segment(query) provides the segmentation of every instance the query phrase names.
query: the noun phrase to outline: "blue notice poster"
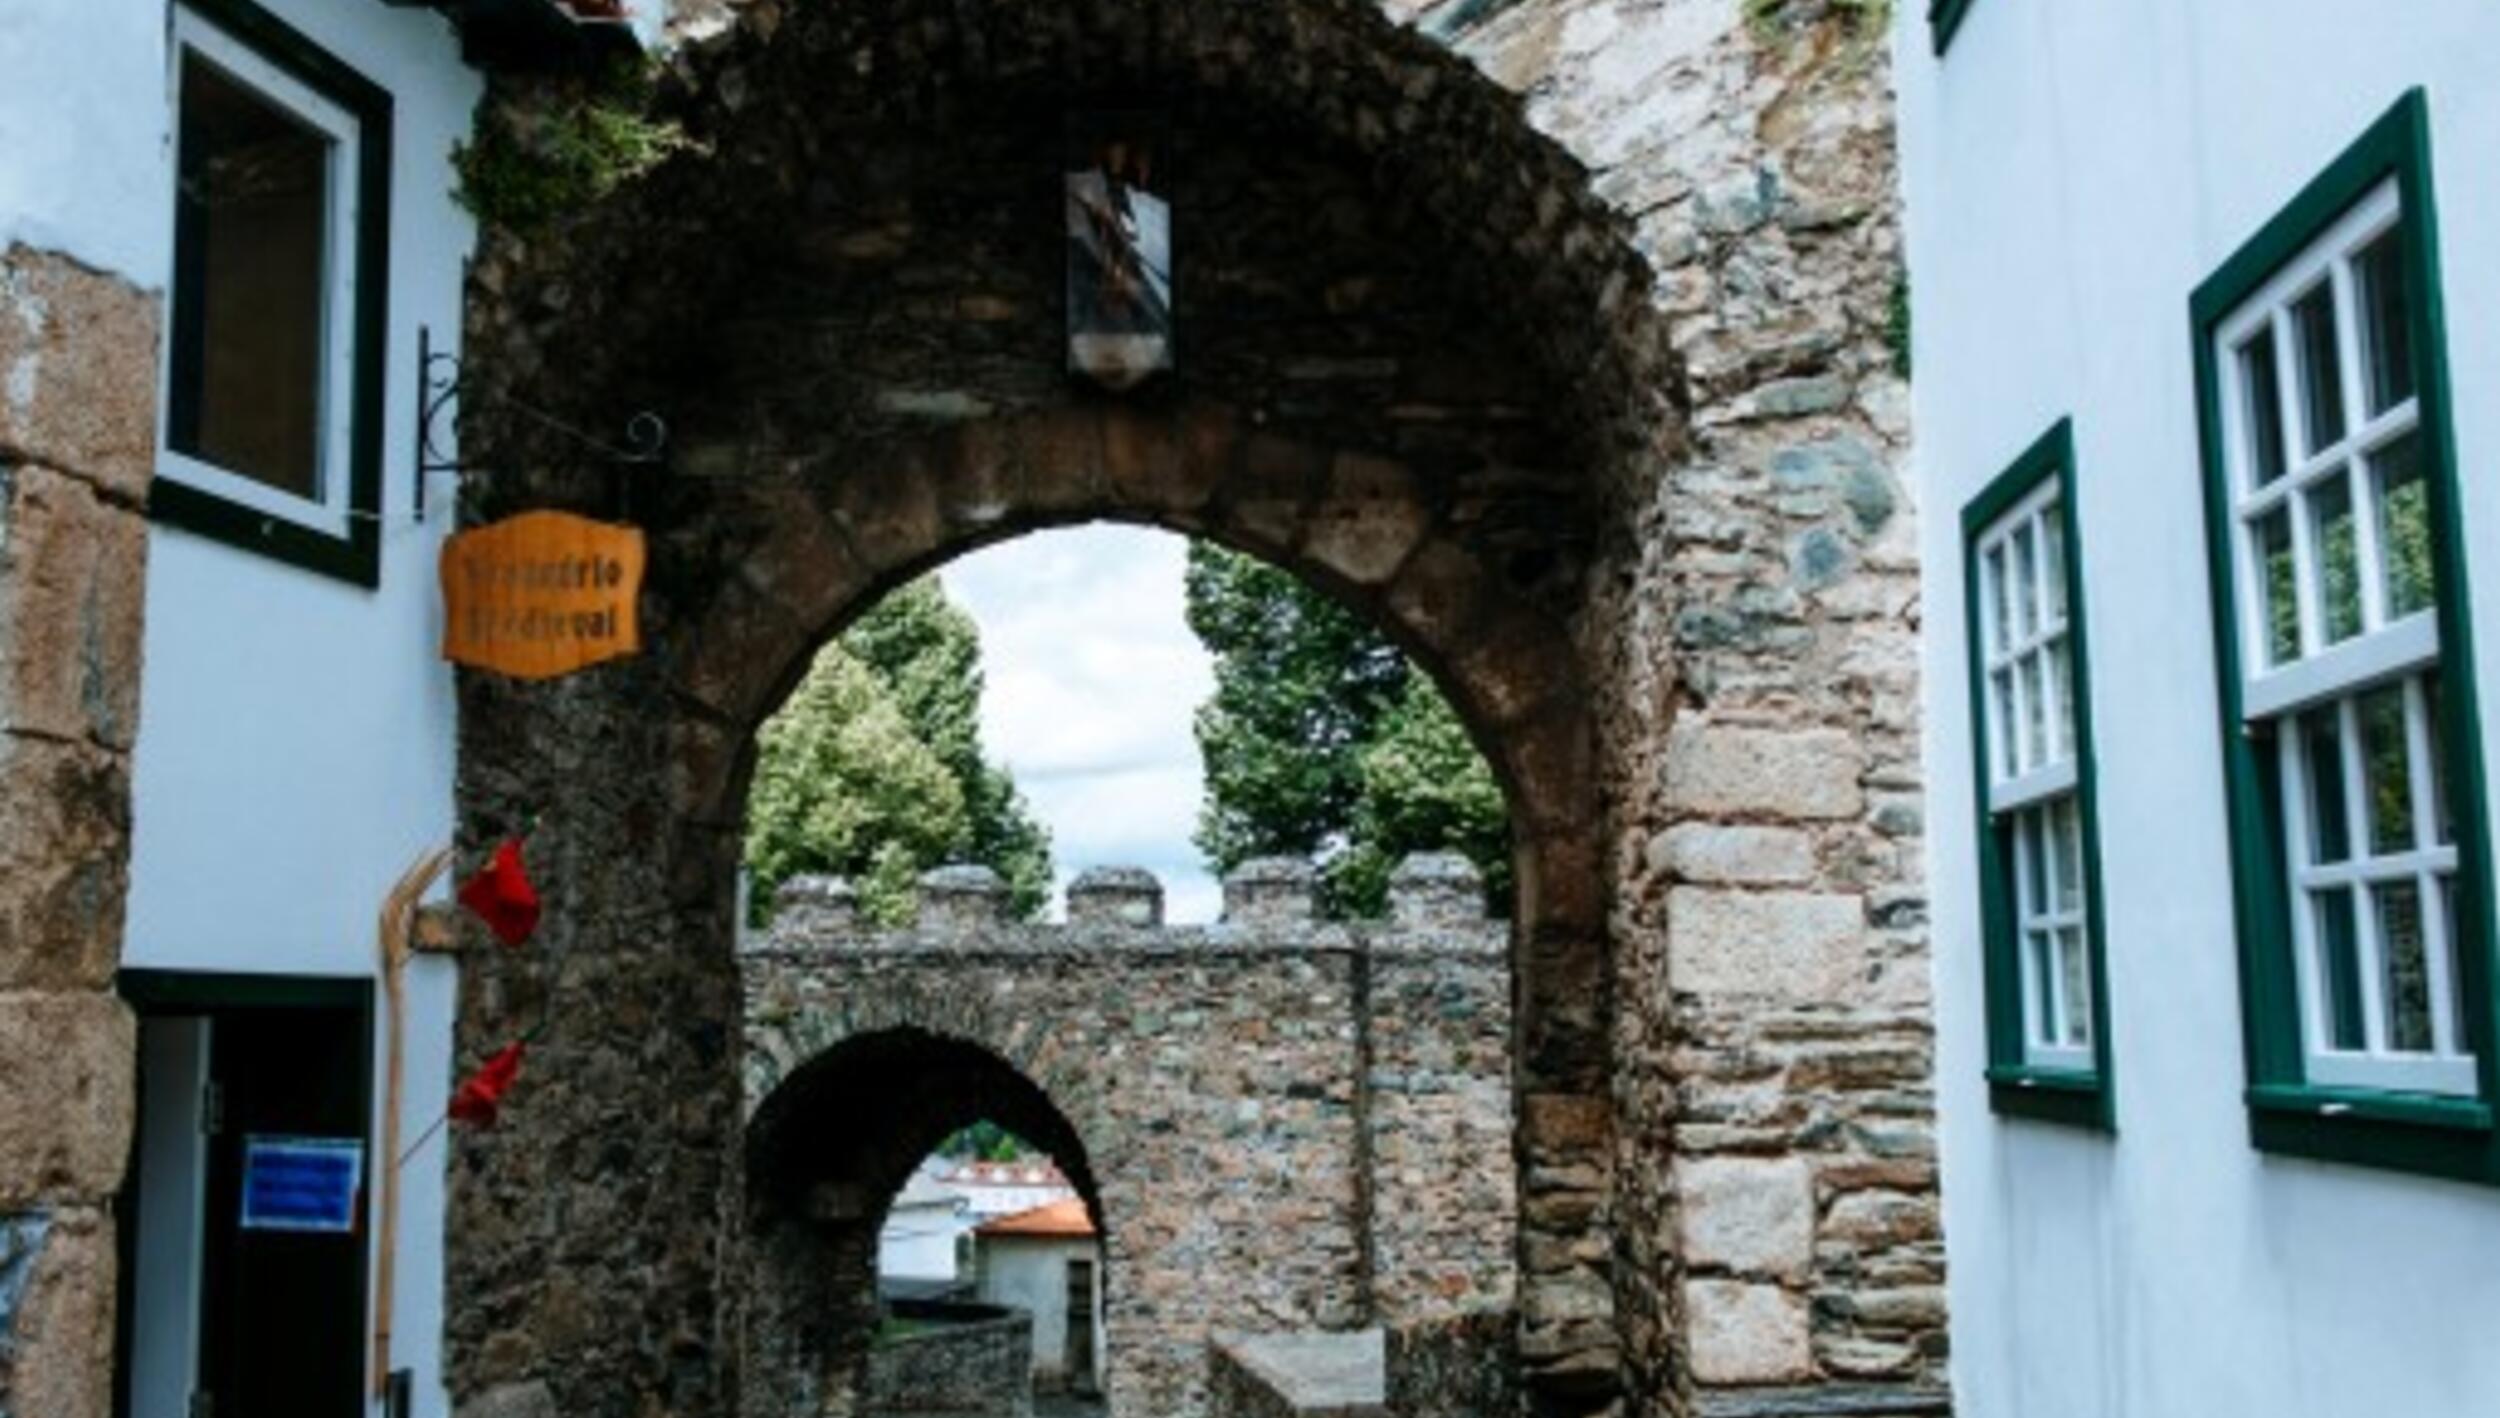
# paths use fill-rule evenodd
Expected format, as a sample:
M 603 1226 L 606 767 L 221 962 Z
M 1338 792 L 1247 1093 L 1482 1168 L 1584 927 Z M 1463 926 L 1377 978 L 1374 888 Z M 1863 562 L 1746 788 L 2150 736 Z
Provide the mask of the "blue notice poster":
M 358 1139 L 250 1135 L 245 1138 L 240 1225 L 243 1230 L 344 1233 L 355 1230 L 356 1199 L 361 1180 L 363 1146 Z

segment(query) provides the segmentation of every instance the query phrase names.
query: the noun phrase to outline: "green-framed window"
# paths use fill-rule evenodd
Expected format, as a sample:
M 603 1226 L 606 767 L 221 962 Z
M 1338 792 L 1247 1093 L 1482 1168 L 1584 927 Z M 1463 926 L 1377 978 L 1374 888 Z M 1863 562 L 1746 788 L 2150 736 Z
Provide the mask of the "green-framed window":
M 1929 0 L 1928 13 L 1934 51 L 1939 57 L 1946 53 L 1973 0 Z
M 2493 937 L 2481 753 L 2444 351 L 2426 100 L 2418 89 L 2403 98 L 2198 289 L 2191 303 L 2253 1135 L 2263 1149 L 2500 1182 L 2500 1140 L 2493 1132 Z
M 378 583 L 393 104 L 387 92 L 250 0 L 179 0 L 170 21 L 176 192 L 161 438 L 149 509 L 166 522 L 356 584 Z
M 2061 420 L 1965 506 L 1962 522 L 1969 683 L 1992 1096 L 1999 1111 L 2105 1128 L 2112 1125 L 2108 1014 L 2089 686 L 2071 424 Z

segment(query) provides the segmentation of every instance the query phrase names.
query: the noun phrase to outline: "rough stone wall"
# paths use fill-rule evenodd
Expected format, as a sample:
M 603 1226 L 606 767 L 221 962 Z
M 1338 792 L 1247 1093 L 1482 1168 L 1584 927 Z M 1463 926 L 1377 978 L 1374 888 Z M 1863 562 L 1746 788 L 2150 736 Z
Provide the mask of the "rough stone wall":
M 1223 1336 L 1208 1351 L 1213 1399 L 1208 1418 L 1387 1418 L 1384 1343 L 1378 1329 L 1358 1332 Z
M 112 1201 L 126 1162 L 134 1104 L 135 1025 L 111 987 L 120 952 L 128 866 L 130 752 L 137 724 L 146 535 L 141 512 L 153 464 L 157 304 L 151 295 L 54 254 L 13 245 L 0 254 L 0 1414 L 104 1414 L 110 1407 L 116 1264 Z
M 823 1130 L 823 1115 L 776 1104 L 776 1093 L 858 1041 L 907 1031 L 939 1036 L 991 1052 L 1047 1096 L 1083 1153 L 1065 1158 L 1104 1226 L 1108 1393 L 1114 1413 L 1142 1418 L 1190 1418 L 1205 1411 L 1206 1344 L 1216 1332 L 1331 1329 L 1510 1308 L 1513 1301 L 1507 943 L 1499 923 L 1412 910 L 1415 893 L 1443 903 L 1442 880 L 1472 873 L 1440 861 L 1420 889 L 1411 870 L 1393 884 L 1401 914 L 1385 924 L 1341 925 L 1312 919 L 1310 870 L 1254 863 L 1228 883 L 1227 922 L 1210 928 L 1139 925 L 1133 889 L 1114 899 L 1078 893 L 1065 927 L 1002 922 L 1003 895 L 986 873 L 925 888 L 919 926 L 897 934 L 867 931 L 819 884 L 798 882 L 781 917 L 745 956 L 748 1110 L 764 1130 Z M 858 1138 L 876 1160 L 864 1176 L 835 1148 L 801 1183 L 870 1188 L 875 1211 L 928 1142 L 980 1116 L 980 1100 L 939 1099 L 899 1153 Z
M 559 886 L 536 960 L 481 953 L 463 979 L 463 1052 L 481 1057 L 553 995 L 601 1088 L 568 1089 L 453 1165 L 451 1380 L 462 1397 L 538 1375 L 574 1408 L 629 1410 L 642 1392 L 694 1406 L 703 1367 L 641 1360 L 606 1336 L 677 1330 L 708 1309 L 725 1344 L 743 1322 L 699 1280 L 603 1260 L 528 1206 L 531 1178 L 611 1146 L 611 1127 L 669 1173 L 650 1188 L 738 1187 L 705 1128 L 724 1100 L 705 1039 L 731 1025 L 707 952 L 725 952 L 749 737 L 823 640 L 893 583 L 956 552 L 1034 528 L 1104 516 L 1203 533 L 1288 565 L 1389 630 L 1441 679 L 1511 790 L 1523 866 L 1516 969 L 1518 1143 L 1546 1165 L 1540 1213 L 1577 1238 L 1540 1247 L 1522 1298 L 1538 1357 L 1586 1406 L 1613 1385 L 1617 1365 L 1606 1245 L 1605 979 L 1591 727 L 1567 628 L 1594 541 L 1595 500 L 1570 451 L 1590 433 L 1571 401 L 1625 381 L 1589 321 L 1553 322 L 1553 340 L 1582 353 L 1528 360 L 1489 307 L 1537 289 L 1586 285 L 1595 301 L 1622 253 L 1586 233 L 1570 192 L 1454 62 L 1410 36 L 1374 84 L 1400 124 L 1481 164 L 1496 144 L 1522 147 L 1481 177 L 1501 205 L 1453 225 L 1313 123 L 1370 130 L 1341 102 L 1295 107 L 1219 91 L 1174 105 L 1171 172 L 1187 211 L 1183 376 L 1172 389 L 1114 403 L 1070 384 L 1061 357 L 1060 64 L 1112 85 L 1126 46 L 1074 9 L 996 6 L 977 13 L 994 31 L 927 51 L 923 36 L 974 14 L 931 5 L 909 21 L 852 7 L 809 6 L 725 45 L 698 93 L 708 161 L 666 168 L 621 212 L 550 242 L 489 241 L 473 289 L 463 445 L 496 474 L 469 484 L 468 518 L 550 504 L 641 521 L 654 548 L 643 612 L 652 655 L 544 687 L 463 678 L 463 818 L 473 844 L 546 811 L 582 875 Z M 619 473 L 495 410 L 506 391 L 593 428 L 646 401 L 678 430 L 667 470 Z M 1275 73 L 1257 41 L 1285 9 L 1175 5 L 1156 44 L 1248 90 Z M 1571 254 L 1522 279 L 1469 281 L 1450 249 L 1528 229 Z M 525 1282 L 561 1264 L 607 1320 L 587 1325 Z M 676 1255 L 697 1249 L 682 1227 L 639 1247 Z M 622 1020 L 673 1025 L 667 1045 Z M 1296 66 L 1313 87 L 1336 66 Z
M 600 811 L 655 815 L 697 842 L 631 826 L 601 846 L 665 857 L 679 972 L 722 941 L 741 745 L 808 647 L 895 577 L 993 537 L 1103 515 L 1209 532 L 1271 555 L 1380 618 L 1464 691 L 1456 695 L 1522 808 L 1518 1119 L 1522 1362 L 1539 1405 L 1681 1415 L 1716 1403 L 1925 1402 L 1943 1367 L 1916 775 L 1912 513 L 1899 477 L 1906 400 L 1885 341 L 1899 281 L 1881 0 L 1271 0 L 1264 4 L 710 1 L 686 7 L 669 90 L 702 149 L 553 239 L 488 241 L 467 346 L 480 395 L 513 391 L 594 427 L 648 401 L 683 433 L 668 479 L 632 484 L 508 421 L 473 417 L 463 444 L 513 471 L 470 516 L 544 503 L 638 516 L 656 530 L 650 628 L 672 669 L 617 671 L 602 701 L 557 690 L 530 706 L 633 741 L 623 761 L 676 787 Z M 1051 147 L 1065 111 L 1147 94 L 1173 116 L 1184 308 L 1178 399 L 1111 407 L 1070 394 L 1059 374 Z M 475 824 L 524 814 L 528 730 L 506 740 L 472 693 L 464 813 Z M 480 1226 L 457 1194 L 466 1246 L 555 1250 L 514 1214 Z M 650 1374 L 566 1363 L 585 1393 L 663 1388 Z M 530 1146 L 581 1152 L 599 1133 L 578 1108 Z M 628 1325 L 675 1303 L 603 1289 Z M 472 1387 L 477 1334 L 455 1332 L 455 1384 Z
M 1506 942 L 1485 927 L 1477 876 L 1460 857 L 1411 858 L 1401 872 L 1393 929 L 1369 937 L 1360 1083 L 1366 1169 L 1376 1193 L 1367 1207 L 1373 1322 L 1389 1325 L 1448 1319 L 1513 1304 L 1518 1177 L 1512 1158 L 1510 982 Z
M 895 1306 L 895 1314 L 912 1326 L 905 1332 L 880 1338 L 870 1349 L 860 1396 L 861 1411 L 870 1418 L 891 1414 L 936 1414 L 946 1418 L 1026 1418 L 1032 1411 L 1032 1316 L 1021 1311 L 984 1306 L 918 1304 Z
M 1915 523 L 1900 469 L 1908 451 L 1906 382 L 1891 345 L 1901 278 L 1887 52 L 1891 6 L 1812 0 L 1532 0 L 1488 8 L 1454 1 L 1417 7 L 1417 19 L 1526 99 L 1528 121 L 1588 163 L 1596 193 L 1630 218 L 1680 365 L 1692 439 L 1685 463 L 1643 488 L 1584 629 L 1607 706 L 1606 780 L 1615 799 L 1617 1074 L 1626 1335 L 1644 1411 L 1814 1412 L 1819 1402 L 1874 1403 L 1897 1385 L 1922 1409 L 1946 1372 L 1942 1248 L 1936 1199 L 1917 720 Z
M 1514 1348 L 1516 1336 L 1498 1314 L 1482 1313 L 1388 1326 L 1385 1337 L 1389 1410 L 1399 1418 L 1477 1418 L 1518 1412 L 1520 1377 Z

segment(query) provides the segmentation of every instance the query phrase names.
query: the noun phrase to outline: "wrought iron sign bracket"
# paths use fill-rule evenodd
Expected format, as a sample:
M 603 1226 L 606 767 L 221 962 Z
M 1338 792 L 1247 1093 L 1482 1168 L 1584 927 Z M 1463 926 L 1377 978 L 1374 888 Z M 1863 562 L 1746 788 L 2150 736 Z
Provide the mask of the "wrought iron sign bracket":
M 442 449 L 438 438 L 467 389 L 458 354 L 433 347 L 429 326 L 419 326 L 417 426 L 415 432 L 414 516 L 420 524 L 426 519 L 429 479 L 437 475 L 457 476 L 483 470 Z M 608 441 L 510 395 L 498 395 L 499 402 L 528 419 L 592 451 L 609 462 L 630 467 L 654 466 L 665 461 L 669 431 L 660 415 L 647 409 L 633 414 L 624 425 L 621 444 Z

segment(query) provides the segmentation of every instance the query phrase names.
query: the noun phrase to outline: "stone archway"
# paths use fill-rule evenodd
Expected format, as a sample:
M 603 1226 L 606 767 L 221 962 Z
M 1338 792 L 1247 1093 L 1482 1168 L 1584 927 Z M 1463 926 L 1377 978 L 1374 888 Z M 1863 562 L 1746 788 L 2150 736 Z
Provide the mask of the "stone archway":
M 1070 887 L 1066 924 L 1009 920 L 1003 883 L 983 868 L 947 868 L 923 878 L 915 923 L 891 930 L 862 922 L 849 889 L 818 877 L 785 884 L 773 926 L 742 944 L 748 1229 L 743 1403 L 758 1418 L 821 1410 L 817 1385 L 838 1390 L 868 1342 L 864 1259 L 885 1200 L 940 1137 L 985 1116 L 1064 1160 L 1102 1235 L 1112 1418 L 1185 1418 L 1210 1412 L 1210 1351 L 1224 1335 L 1383 1332 L 1408 1350 L 1458 1351 L 1505 1383 L 1516 1270 L 1507 1234 L 1518 1198 L 1501 1156 L 1511 1135 L 1509 952 L 1501 923 L 1485 917 L 1481 878 L 1462 858 L 1414 857 L 1392 876 L 1388 918 L 1355 924 L 1317 919 L 1310 864 L 1266 858 L 1229 877 L 1221 924 L 1163 927 L 1160 887 L 1143 871 L 1091 871 Z
M 702 1154 L 727 1142 L 703 1117 L 663 1130 L 631 1105 L 667 1081 L 718 1098 L 732 881 L 751 734 L 825 639 L 887 587 L 964 549 L 1040 527 L 1109 518 L 1203 535 L 1274 560 L 1372 617 L 1439 679 L 1509 790 L 1518 839 L 1518 1167 L 1539 1182 L 1521 1226 L 1521 1356 L 1553 1404 L 1598 1404 L 1619 1388 L 1606 803 L 1583 615 L 1608 544 L 1627 540 L 1616 488 L 1650 475 L 1679 437 L 1637 263 L 1571 162 L 1522 127 L 1508 98 L 1443 52 L 1359 6 L 1300 0 L 1273 6 L 1154 6 L 1149 20 L 1004 5 L 802 9 L 768 36 L 751 25 L 687 61 L 689 127 L 711 146 L 569 232 L 561 255 L 503 247 L 481 264 L 472 323 L 470 446 L 507 473 L 471 510 L 552 503 L 633 516 L 652 531 L 651 656 L 542 690 L 464 683 L 463 819 L 479 834 L 536 811 L 570 823 L 572 931 L 632 948 L 583 951 L 556 992 L 637 1039 L 631 1069 L 594 1044 L 576 1109 L 476 1148 L 455 1203 L 452 1282 L 482 1302 L 454 1316 L 455 1389 L 484 1390 L 540 1376 L 570 1413 L 650 1392 L 689 1412 L 721 1402 L 714 1281 L 680 1227 L 656 1243 L 668 1262 L 629 1273 L 529 1216 L 505 1188 L 549 1157 L 638 1135 L 659 1163 L 649 1200 L 686 1209 L 720 1194 Z M 1172 389 L 1113 403 L 1073 388 L 1059 367 L 1056 113 L 1144 87 L 1167 98 L 1182 219 L 1183 369 Z M 628 485 L 493 404 L 507 390 L 591 424 L 590 395 L 649 402 L 678 430 L 667 474 Z M 617 1322 L 558 1361 L 508 1263 L 513 1251 L 591 1273 Z M 463 982 L 472 1037 L 551 985 L 495 960 Z M 660 1371 L 606 1336 L 654 1330 L 694 1358 Z M 498 1334 L 469 1315 L 519 1320 Z
M 712 860 L 723 883 L 734 873 L 754 727 L 779 704 L 818 646 L 891 587 L 971 547 L 1043 527 L 1095 520 L 1135 522 L 1209 537 L 1292 569 L 1390 633 L 1435 677 L 1503 781 L 1513 817 L 1518 888 L 1514 924 L 1519 1167 L 1538 1170 L 1539 1208 L 1521 1221 L 1520 1252 L 1549 1258 L 1526 1281 L 1575 1284 L 1583 1307 L 1576 1336 L 1583 1346 L 1609 1342 L 1604 1270 L 1580 1258 L 1601 1250 L 1607 1204 L 1605 886 L 1592 702 L 1563 618 L 1510 589 L 1454 524 L 1455 509 L 1400 460 L 1261 431 L 1225 406 L 1191 403 L 1158 412 L 1093 404 L 939 430 L 879 454 L 907 473 L 837 480 L 808 492 L 779 491 L 765 539 L 743 551 L 736 575 L 683 636 L 667 669 L 670 700 L 689 708 L 672 753 L 679 861 Z
M 1072 1120 L 1051 1086 L 995 1051 L 991 1030 L 949 1030 L 964 1021 L 941 1000 L 935 1008 L 891 1008 L 839 1031 L 820 1031 L 804 1060 L 745 1099 L 747 1193 L 735 1272 L 741 1279 L 742 1412 L 760 1418 L 859 1412 L 861 1380 L 881 1311 L 876 1289 L 878 1236 L 887 1207 L 915 1166 L 953 1132 L 978 1121 L 995 1121 L 1046 1152 L 1078 1188 L 1100 1231 L 1106 1218 L 1082 1120 Z M 1061 1076 L 1062 1090 L 1082 1082 Z
M 492 469 L 465 516 L 551 505 L 637 520 L 653 533 L 647 657 L 543 688 L 463 681 L 461 816 L 472 843 L 546 810 L 551 937 L 567 964 L 485 957 L 463 977 L 463 1046 L 475 1053 L 550 997 L 581 1026 L 547 1042 L 539 1109 L 457 1155 L 451 1227 L 451 1385 L 460 1396 L 540 1383 L 566 1413 L 716 1413 L 731 1397 L 717 1254 L 722 1196 L 734 1195 L 728 879 L 746 734 L 798 661 L 854 605 L 918 566 L 1015 531 L 1101 516 L 1201 532 L 1268 555 L 1370 608 L 1445 679 L 1514 789 L 1574 803 L 1522 873 L 1547 924 L 1521 934 L 1523 1357 L 1542 1405 L 1683 1416 L 1715 1389 L 1779 1387 L 1810 1408 L 1828 1384 L 1917 1389 L 1941 1376 L 1918 854 L 1914 563 L 1899 483 L 1901 385 L 1882 352 L 1894 232 L 1880 54 L 1849 53 L 1837 6 L 1785 57 L 1734 6 L 1441 5 L 1413 29 L 1365 1 L 993 0 L 722 1 L 664 87 L 699 148 L 550 234 L 491 237 L 472 282 L 465 450 Z M 1183 295 L 1180 377 L 1167 393 L 1111 406 L 1070 388 L 1059 361 L 1058 131 L 1068 111 L 1144 105 L 1170 123 Z M 649 406 L 678 430 L 664 473 L 614 469 L 497 404 L 508 393 L 592 429 Z M 1468 667 L 1498 657 L 1497 630 L 1574 685 L 1574 725 Z M 1355 568 L 1324 524 L 1328 507 L 1402 510 L 1352 540 L 1396 543 L 1405 511 L 1426 512 L 1396 569 Z M 1375 471 L 1414 493 L 1356 491 Z

